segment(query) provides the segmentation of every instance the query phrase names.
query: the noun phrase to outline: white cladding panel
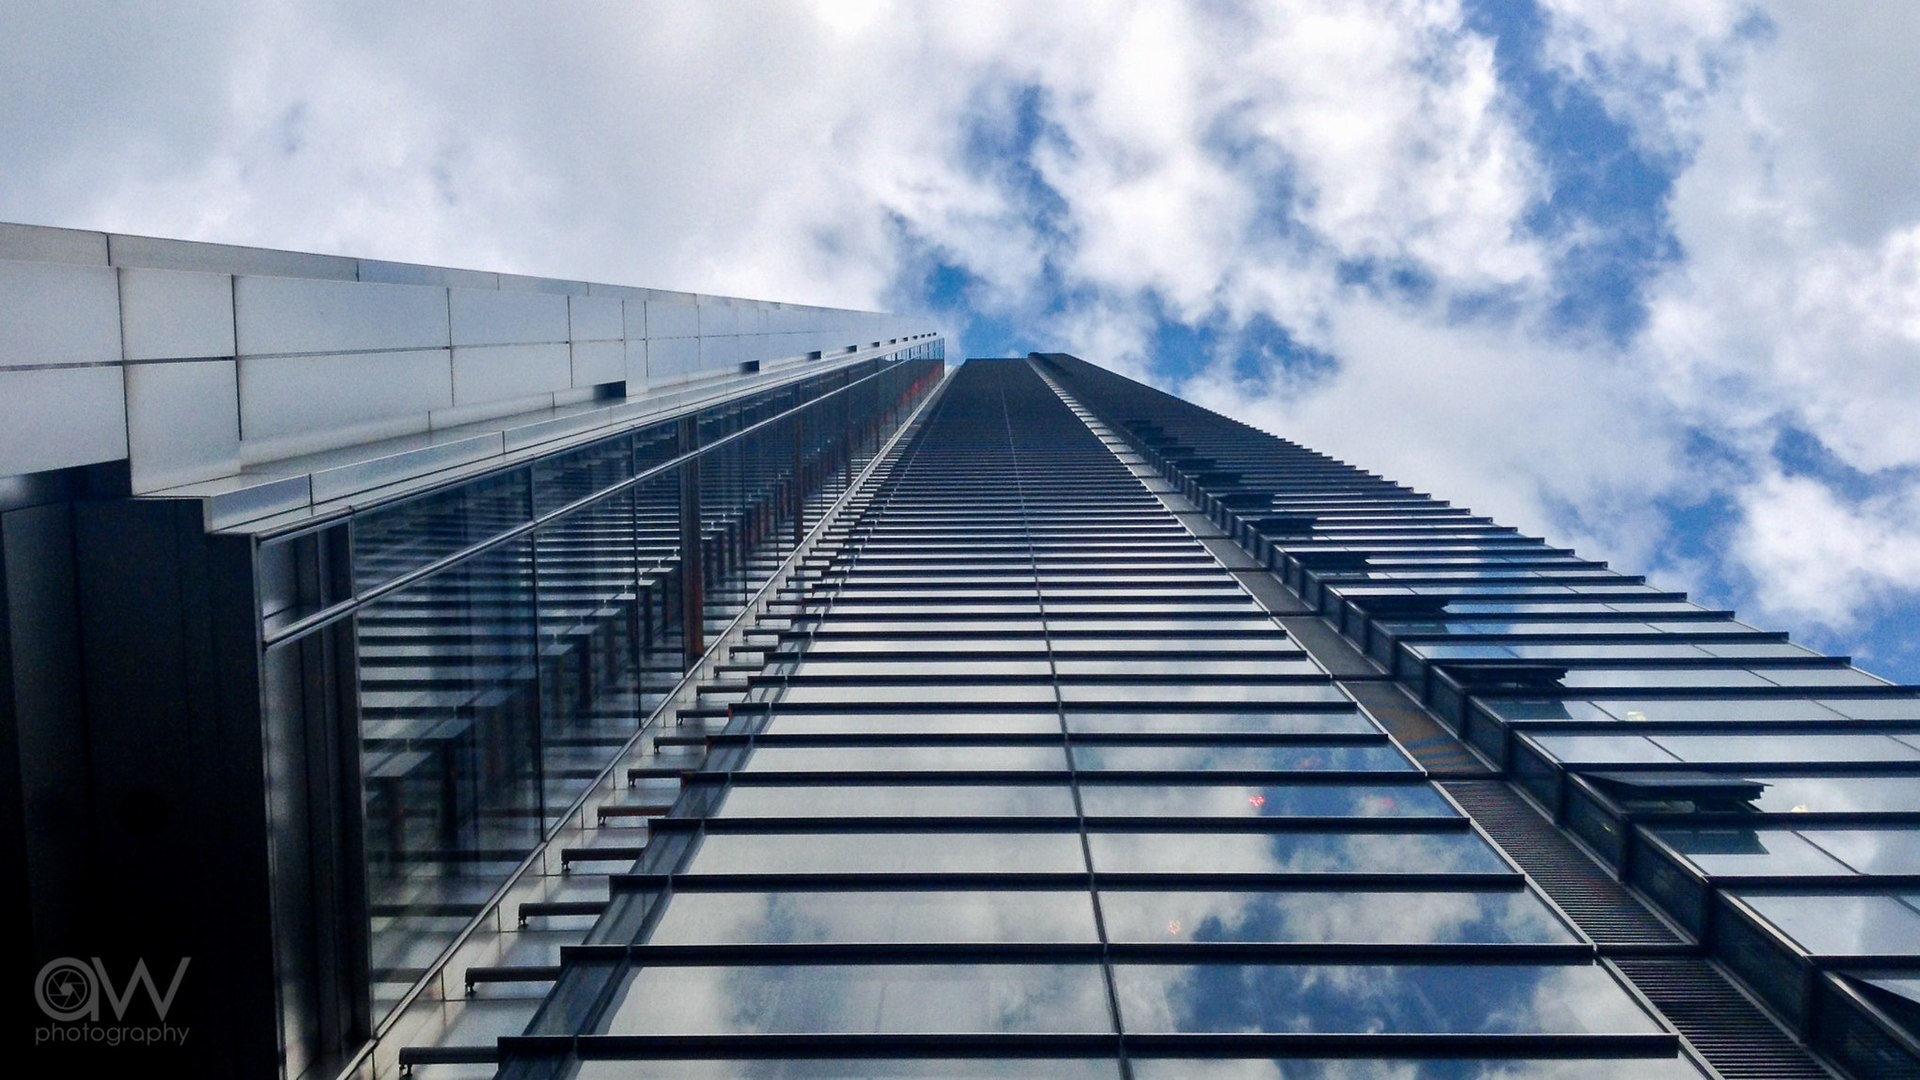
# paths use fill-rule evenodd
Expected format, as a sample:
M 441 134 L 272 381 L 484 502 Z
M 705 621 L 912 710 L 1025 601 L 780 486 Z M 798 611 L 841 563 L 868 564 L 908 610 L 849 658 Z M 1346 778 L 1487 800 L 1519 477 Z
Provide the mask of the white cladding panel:
M 505 292 L 457 288 L 450 290 L 451 333 L 453 346 L 565 342 L 569 336 L 568 297 L 532 292 Z
M 625 336 L 625 303 L 617 298 L 588 296 L 571 296 L 569 300 L 570 336 L 573 341 L 602 341 L 617 340 Z
M 235 350 L 233 287 L 230 275 L 140 268 L 119 269 L 122 328 L 125 359 L 132 360 L 213 357 L 233 357 Z
M 243 439 L 249 440 L 284 437 L 417 413 L 421 430 L 427 428 L 427 411 L 452 405 L 452 375 L 449 349 L 282 357 L 242 357 L 239 362 L 239 383 Z
M 696 338 L 655 338 L 647 340 L 647 358 L 646 369 L 650 381 L 658 381 L 664 376 L 683 375 L 694 370 L 700 363 L 700 341 Z
M 203 361 L 130 365 L 126 370 L 127 427 L 133 492 L 140 493 L 226 476 L 239 471 L 239 413 L 236 361 L 229 359 Z
M 0 367 L 39 365 L 109 363 L 121 359 L 118 291 L 114 271 L 109 267 L 20 261 L 0 261 Z
M 644 336 L 650 339 L 698 336 L 700 332 L 700 308 L 692 304 L 667 301 L 650 301 L 645 302 Z M 630 314 L 629 319 L 629 336 L 633 336 L 634 331 Z
M 127 456 L 123 369 L 116 366 L 18 370 L 0 369 L 0 461 L 9 475 L 117 460 Z
M 0 259 L 66 263 L 103 266 L 108 264 L 107 236 L 103 233 L 50 227 L 0 223 Z
M 576 341 L 571 345 L 572 368 L 571 386 L 587 387 L 626 380 L 626 343 L 618 340 L 607 341 Z
M 251 276 L 235 278 L 235 307 L 238 350 L 242 355 L 311 352 L 336 352 L 445 346 L 449 344 L 447 289 L 438 287 L 378 284 Z
M 570 349 L 565 343 L 456 347 L 453 351 L 453 399 L 456 406 L 520 398 L 567 389 L 572 385 Z

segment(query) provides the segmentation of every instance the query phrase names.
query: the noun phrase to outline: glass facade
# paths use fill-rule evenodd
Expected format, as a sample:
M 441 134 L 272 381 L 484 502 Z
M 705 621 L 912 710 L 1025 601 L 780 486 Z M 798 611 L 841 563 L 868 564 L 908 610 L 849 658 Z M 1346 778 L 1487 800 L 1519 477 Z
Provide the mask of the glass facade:
M 374 1027 L 436 971 L 454 945 L 630 745 L 703 654 L 706 640 L 737 616 L 833 501 L 939 380 L 938 345 L 930 343 L 653 421 L 499 469 L 262 539 L 257 557 L 270 731 L 350 733 L 334 759 L 345 774 L 335 807 L 346 920 L 364 896 L 366 970 L 348 981 Z
M 1669 1025 L 1357 696 L 1136 471 L 1042 363 L 994 361 L 962 365 L 801 562 L 781 608 L 762 620 L 675 730 L 671 805 L 649 821 L 643 846 L 606 878 L 608 901 L 557 964 L 538 972 L 538 1009 L 493 1055 L 503 1077 L 858 1076 L 1703 1076 Z
M 1860 1076 L 1920 1075 L 1920 1041 L 1912 1001 L 1884 988 L 1920 974 L 1920 862 L 1920 695 L 1759 628 L 1407 488 L 1062 355 L 1031 360 L 1259 564 L 1285 580 L 1304 607 L 1424 706 L 1443 734 L 1473 747 L 1475 762 L 1507 780 L 1680 931 L 1643 926 L 1639 940 L 1602 918 L 1581 927 L 1624 948 L 1696 950 L 1720 963 L 1831 1063 Z M 1732 1021 L 1712 1008 L 1706 982 L 1675 999 L 1683 1032 L 1729 1075 L 1823 1075 L 1795 1046 L 1713 1055 Z M 1689 979 L 1685 962 L 1638 959 L 1620 965 L 1654 1001 Z M 1527 871 L 1568 911 L 1590 910 L 1578 877 L 1535 855 Z
M 1920 1076 L 1920 695 L 1643 580 L 1062 355 L 970 362 L 950 371 L 934 340 L 568 437 L 335 513 L 247 535 L 271 807 L 276 919 L 291 912 L 314 967 L 282 980 L 337 993 L 335 1045 L 368 1044 L 364 1075 L 403 1065 L 429 1077 L 1066 1077 L 1455 1078 Z

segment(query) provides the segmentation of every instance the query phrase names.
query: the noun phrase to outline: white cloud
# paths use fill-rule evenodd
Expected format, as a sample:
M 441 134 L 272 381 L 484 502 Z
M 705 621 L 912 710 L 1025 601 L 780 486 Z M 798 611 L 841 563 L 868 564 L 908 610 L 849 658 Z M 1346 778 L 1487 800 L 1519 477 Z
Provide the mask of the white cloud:
M 1733 543 L 1739 560 L 1766 586 L 1757 592 L 1761 612 L 1797 623 L 1807 621 L 1842 632 L 1852 630 L 1883 601 L 1886 588 L 1920 589 L 1920 544 L 1915 544 L 1915 522 L 1920 520 L 1920 488 L 1858 502 L 1847 501 L 1816 480 L 1773 473 L 1742 493 L 1743 521 Z
M 1521 326 L 1449 325 L 1438 316 L 1360 295 L 1335 306 L 1320 346 L 1341 359 L 1340 375 L 1303 393 L 1280 381 L 1263 387 L 1235 380 L 1224 364 L 1184 388 L 1192 399 L 1337 457 L 1560 543 L 1576 543 L 1634 567 L 1656 562 L 1663 523 L 1645 495 L 1686 484 L 1675 455 L 1672 412 L 1633 372 L 1572 348 L 1542 345 Z M 1560 510 L 1567 505 L 1580 507 L 1581 518 L 1569 521 Z
M 1526 224 L 1552 192 L 1486 36 L 1469 29 L 1458 0 L 1311 0 L 1280 6 L 1112 1 L 1097 10 L 1020 2 L 575 5 L 560 7 L 251 4 L 154 14 L 103 3 L 0 4 L 0 218 L 866 307 L 909 293 L 928 253 L 976 278 L 975 304 L 1041 342 L 1138 375 L 1149 372 L 1156 310 L 1219 331 L 1227 347 L 1269 323 L 1341 365 L 1307 380 L 1281 367 L 1246 382 L 1224 356 L 1190 388 L 1216 407 L 1623 565 L 1690 569 L 1666 548 L 1658 500 L 1720 493 L 1744 508 L 1748 536 L 1786 499 L 1768 457 L 1783 424 L 1812 433 L 1845 465 L 1868 474 L 1920 465 L 1920 187 L 1911 181 L 1920 123 L 1907 83 L 1920 62 L 1920 6 L 1726 0 L 1547 0 L 1546 56 L 1634 127 L 1640 144 L 1681 170 L 1667 211 L 1684 256 L 1651 285 L 1649 326 L 1624 353 L 1556 337 L 1545 314 L 1569 241 L 1539 239 Z M 1797 520 L 1882 541 L 1823 547 L 1841 582 L 1830 594 L 1793 592 L 1795 568 L 1771 545 L 1742 541 L 1730 575 L 1836 626 L 1843 598 L 1916 586 L 1894 551 L 1920 528 L 1826 487 L 1824 502 L 1797 490 Z M 1689 427 L 1713 431 L 1738 457 L 1707 472 L 1679 457 Z M 1408 270 L 1425 285 L 1395 299 L 1342 281 L 1343 270 Z M 1465 325 L 1448 315 L 1457 300 L 1492 295 L 1504 305 Z M 1038 136 L 1030 159 L 1013 165 L 980 149 Z
M 1685 257 L 1653 284 L 1649 321 L 1634 358 L 1686 422 L 1715 432 L 1746 455 L 1748 478 L 1729 492 L 1743 513 L 1730 571 L 1751 581 L 1750 601 L 1761 611 L 1838 627 L 1858 626 L 1861 604 L 1920 590 L 1920 570 L 1898 552 L 1920 549 L 1920 519 L 1892 511 L 1905 503 L 1846 496 L 1834 476 L 1782 478 L 1770 459 L 1777 438 L 1787 426 L 1813 435 L 1846 470 L 1885 475 L 1880 488 L 1904 486 L 1901 471 L 1920 463 L 1920 186 L 1912 182 L 1920 114 L 1911 104 L 1909 73 L 1920 63 L 1920 9 L 1909 5 L 1849 6 L 1783 0 L 1763 5 L 1700 2 L 1645 11 L 1636 3 L 1553 0 L 1562 62 L 1591 76 L 1650 144 L 1684 147 L 1689 155 L 1668 208 Z

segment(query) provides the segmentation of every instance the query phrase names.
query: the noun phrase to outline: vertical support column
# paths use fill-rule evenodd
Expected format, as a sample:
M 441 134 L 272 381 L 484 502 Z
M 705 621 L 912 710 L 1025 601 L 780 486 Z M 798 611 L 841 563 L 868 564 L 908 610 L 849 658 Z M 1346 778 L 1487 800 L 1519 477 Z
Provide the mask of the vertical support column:
M 690 458 L 678 468 L 681 572 L 681 593 L 683 624 L 683 667 L 690 669 L 704 654 L 704 556 L 701 533 L 700 468 L 699 458 Z M 698 449 L 699 434 L 696 418 L 689 414 L 678 421 L 678 453 L 686 455 Z

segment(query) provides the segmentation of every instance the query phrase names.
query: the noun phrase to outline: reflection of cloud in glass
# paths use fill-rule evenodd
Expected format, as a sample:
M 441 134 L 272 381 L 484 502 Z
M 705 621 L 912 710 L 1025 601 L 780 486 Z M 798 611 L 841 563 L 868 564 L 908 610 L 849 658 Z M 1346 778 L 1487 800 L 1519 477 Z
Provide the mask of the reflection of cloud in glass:
M 1755 776 L 1749 777 L 1768 786 L 1755 804 L 1767 812 L 1920 812 L 1920 786 L 1907 777 L 1776 777 Z
M 866 833 L 716 833 L 705 836 L 687 867 L 687 873 L 710 874 L 792 873 L 1041 872 L 1084 873 L 1087 868 L 1077 833 L 1061 832 L 977 833 L 891 831 Z
M 1070 817 L 1075 813 L 1071 789 L 1066 784 L 917 784 L 883 785 L 752 784 L 731 786 L 714 817 L 832 818 L 892 816 L 918 817 L 933 816 L 1047 816 Z
M 1233 784 L 1106 784 L 1083 782 L 1080 790 L 1085 811 L 1089 816 L 1274 818 L 1293 817 L 1458 817 L 1458 813 L 1437 792 L 1424 785 L 1354 785 L 1274 783 Z
M 939 891 L 704 892 L 683 890 L 674 894 L 648 941 L 655 944 L 1064 942 L 1097 940 L 1089 896 L 1082 891 Z
M 1513 872 L 1490 846 L 1473 833 L 1304 832 L 1234 833 L 1094 832 L 1088 836 L 1096 872 L 1177 873 L 1373 873 L 1378 874 L 1509 873 Z
M 1653 1033 L 1660 1029 L 1598 965 L 1460 965 L 1216 964 L 1170 965 L 1121 963 L 1114 968 L 1124 1027 L 1130 1032 L 1229 1033 L 1233 1032 L 1570 1034 Z
M 654 1080 L 889 1080 L 893 1078 L 936 1078 L 940 1080 L 998 1080 L 1002 1078 L 1061 1080 L 1119 1080 L 1117 1060 L 1040 1059 L 818 1060 L 803 1059 L 723 1060 L 662 1060 L 637 1064 L 631 1061 L 585 1061 L 574 1075 L 575 1080 L 631 1080 L 638 1075 Z
M 1573 942 L 1578 939 L 1530 892 L 1363 891 L 1270 891 L 1242 890 L 1162 892 L 1105 890 L 1100 896 L 1107 932 L 1116 941 L 1279 942 L 1420 944 L 1433 943 Z
M 782 965 L 655 966 L 634 971 L 604 1020 L 604 1033 L 618 1035 L 796 1033 L 997 1033 L 1020 1032 L 1098 1033 L 1111 1031 L 1104 981 L 1096 964 L 850 964 Z
M 1621 1076 L 1640 1080 L 1699 1080 L 1704 1074 L 1682 1058 L 1501 1060 L 1497 1059 L 1434 1059 L 1412 1060 L 1355 1059 L 1225 1060 L 1159 1060 L 1134 1056 L 1130 1060 L 1135 1080 L 1612 1080 Z
M 1076 767 L 1083 770 L 1127 770 L 1160 772 L 1226 770 L 1411 772 L 1413 765 L 1386 743 L 1371 745 L 1293 745 L 1227 744 L 1197 745 L 1185 744 L 1131 745 L 1121 744 L 1077 745 L 1072 749 Z

